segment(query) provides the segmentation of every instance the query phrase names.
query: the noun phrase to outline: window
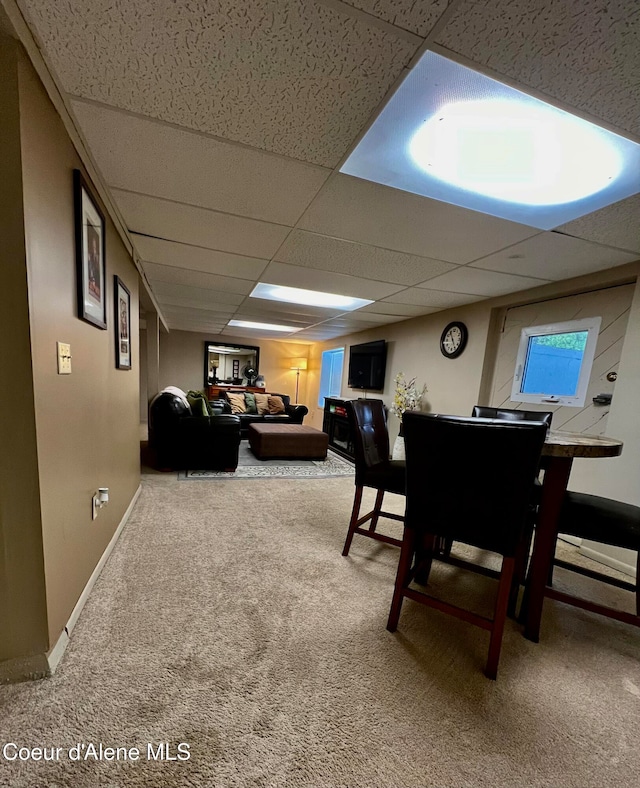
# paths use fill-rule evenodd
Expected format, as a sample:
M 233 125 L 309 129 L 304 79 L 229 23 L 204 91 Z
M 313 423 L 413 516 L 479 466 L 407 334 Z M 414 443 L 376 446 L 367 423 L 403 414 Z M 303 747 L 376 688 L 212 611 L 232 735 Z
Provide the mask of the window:
M 345 348 L 337 348 L 322 352 L 322 358 L 320 384 L 318 403 L 320 407 L 324 407 L 324 401 L 326 397 L 340 397 Z
M 575 407 L 583 407 L 585 400 L 601 322 L 600 316 L 585 319 L 549 325 L 528 327 L 522 330 L 518 352 L 511 396 L 512 401 L 541 404 L 550 403 Z

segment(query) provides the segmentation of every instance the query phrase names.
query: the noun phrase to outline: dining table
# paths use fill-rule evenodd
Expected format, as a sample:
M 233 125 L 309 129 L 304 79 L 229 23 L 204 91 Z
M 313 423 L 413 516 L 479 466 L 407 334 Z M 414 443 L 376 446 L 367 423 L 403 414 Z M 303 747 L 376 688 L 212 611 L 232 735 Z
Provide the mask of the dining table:
M 544 598 L 553 594 L 553 589 L 548 584 L 549 573 L 554 559 L 560 512 L 575 458 L 605 458 L 619 456 L 622 452 L 623 442 L 609 437 L 562 431 L 549 430 L 542 451 L 543 482 L 527 583 L 523 603 L 521 618 L 524 622 L 524 636 L 537 643 L 539 638 Z

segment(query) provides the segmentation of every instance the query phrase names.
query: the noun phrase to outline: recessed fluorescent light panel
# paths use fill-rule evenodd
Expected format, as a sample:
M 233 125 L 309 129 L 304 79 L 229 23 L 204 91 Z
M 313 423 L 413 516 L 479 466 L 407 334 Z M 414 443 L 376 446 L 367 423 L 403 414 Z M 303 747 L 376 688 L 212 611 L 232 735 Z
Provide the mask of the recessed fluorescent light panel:
M 349 311 L 355 310 L 372 303 L 372 300 L 358 298 L 292 287 L 262 283 L 258 283 L 250 295 L 252 297 L 283 302 Z
M 640 192 L 640 145 L 432 52 L 425 52 L 343 166 L 340 172 L 544 230 L 550 229 Z
M 301 330 L 300 327 L 266 323 L 233 319 L 228 322 L 228 326 L 234 327 L 272 331 L 279 332 L 285 332 L 289 333 Z

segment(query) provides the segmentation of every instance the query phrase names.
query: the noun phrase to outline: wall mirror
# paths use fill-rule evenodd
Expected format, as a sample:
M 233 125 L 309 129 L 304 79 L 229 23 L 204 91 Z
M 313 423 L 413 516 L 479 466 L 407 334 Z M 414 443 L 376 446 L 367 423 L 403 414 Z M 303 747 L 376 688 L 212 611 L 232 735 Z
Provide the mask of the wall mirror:
M 204 343 L 204 370 L 205 386 L 223 384 L 241 386 L 254 386 L 259 368 L 259 347 L 239 344 L 235 343 L 231 344 L 211 340 Z

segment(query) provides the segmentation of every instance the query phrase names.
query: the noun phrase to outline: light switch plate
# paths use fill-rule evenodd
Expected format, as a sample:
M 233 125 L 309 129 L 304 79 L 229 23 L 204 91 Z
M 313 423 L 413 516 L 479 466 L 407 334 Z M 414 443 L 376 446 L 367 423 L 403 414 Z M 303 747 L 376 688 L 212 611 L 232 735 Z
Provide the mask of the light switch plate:
M 58 374 L 71 374 L 71 357 L 70 344 L 61 342 L 57 342 Z

